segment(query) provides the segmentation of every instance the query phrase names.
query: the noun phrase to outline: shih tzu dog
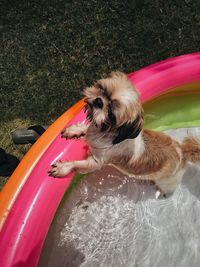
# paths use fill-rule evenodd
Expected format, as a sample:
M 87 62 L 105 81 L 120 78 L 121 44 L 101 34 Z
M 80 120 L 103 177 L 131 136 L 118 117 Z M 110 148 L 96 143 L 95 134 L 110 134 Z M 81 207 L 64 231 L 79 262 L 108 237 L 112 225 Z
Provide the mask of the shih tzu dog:
M 139 95 L 131 82 L 124 73 L 118 72 L 113 72 L 108 78 L 99 80 L 92 86 L 85 89 L 84 91 L 87 114 L 88 124 L 81 124 L 73 125 L 67 128 L 62 132 L 62 136 L 66 138 L 77 138 L 84 137 L 89 147 L 89 156 L 84 160 L 69 162 L 65 162 L 59 161 L 53 164 L 49 174 L 54 177 L 63 177 L 72 171 L 77 171 L 83 173 L 92 172 L 99 169 L 105 165 L 112 165 L 124 174 L 131 176 L 137 179 L 154 181 L 163 195 L 172 193 L 180 182 L 185 170 L 186 161 L 200 162 L 200 142 L 192 138 L 188 138 L 181 144 L 174 140 L 169 136 L 163 133 L 157 132 L 151 130 L 143 129 L 143 110 L 139 99 Z

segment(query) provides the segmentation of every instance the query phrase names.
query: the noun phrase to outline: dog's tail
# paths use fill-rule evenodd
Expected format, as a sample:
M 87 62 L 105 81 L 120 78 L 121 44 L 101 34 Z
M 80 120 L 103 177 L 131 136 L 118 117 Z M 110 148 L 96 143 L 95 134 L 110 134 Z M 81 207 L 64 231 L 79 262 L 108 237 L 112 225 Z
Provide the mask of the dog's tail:
M 194 163 L 200 163 L 200 140 L 196 138 L 189 137 L 185 139 L 181 146 L 182 147 L 183 157 L 185 161 L 190 161 Z

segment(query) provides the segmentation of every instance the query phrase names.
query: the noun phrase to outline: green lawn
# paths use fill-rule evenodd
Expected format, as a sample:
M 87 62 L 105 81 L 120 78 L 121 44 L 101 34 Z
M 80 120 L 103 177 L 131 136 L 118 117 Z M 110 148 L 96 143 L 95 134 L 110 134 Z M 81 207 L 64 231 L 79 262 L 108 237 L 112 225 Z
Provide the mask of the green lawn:
M 80 90 L 91 83 L 96 79 L 99 78 L 113 70 L 121 70 L 128 73 L 147 65 L 166 58 L 187 53 L 198 51 L 200 47 L 200 0 L 153 0 L 105 1 L 97 0 L 75 1 L 63 0 L 40 0 L 36 1 L 22 0 L 2 0 L 0 4 L 1 20 L 0 64 L 1 69 L 0 104 L 1 109 L 0 116 L 0 146 L 10 153 L 21 158 L 24 154 L 13 146 L 10 137 L 10 132 L 18 127 L 27 126 L 34 123 L 49 124 L 53 121 L 81 97 Z M 1 178 L 1 186 L 7 179 Z

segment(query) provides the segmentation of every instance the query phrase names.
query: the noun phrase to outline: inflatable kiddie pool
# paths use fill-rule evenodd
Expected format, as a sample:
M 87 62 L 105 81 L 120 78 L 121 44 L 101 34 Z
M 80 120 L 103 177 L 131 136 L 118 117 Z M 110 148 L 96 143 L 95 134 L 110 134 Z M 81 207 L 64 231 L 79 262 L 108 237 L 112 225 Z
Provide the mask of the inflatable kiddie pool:
M 75 173 L 71 173 L 66 177 L 61 179 L 49 177 L 48 172 L 52 163 L 60 159 L 65 160 L 83 159 L 86 155 L 87 151 L 87 147 L 83 141 L 79 140 L 67 140 L 62 139 L 60 133 L 66 126 L 75 123 L 85 121 L 85 115 L 83 111 L 84 103 L 82 99 L 55 121 L 30 149 L 21 162 L 5 186 L 0 195 L 0 262 L 1 267 L 27 266 L 28 267 L 37 266 L 46 235 L 59 205 L 65 192 L 71 183 Z M 164 130 L 172 128 L 200 126 L 200 53 L 194 53 L 173 58 L 151 65 L 133 73 L 129 74 L 129 78 L 141 94 L 141 99 L 144 105 L 144 109 L 147 114 L 154 114 L 146 117 L 146 127 L 158 130 Z

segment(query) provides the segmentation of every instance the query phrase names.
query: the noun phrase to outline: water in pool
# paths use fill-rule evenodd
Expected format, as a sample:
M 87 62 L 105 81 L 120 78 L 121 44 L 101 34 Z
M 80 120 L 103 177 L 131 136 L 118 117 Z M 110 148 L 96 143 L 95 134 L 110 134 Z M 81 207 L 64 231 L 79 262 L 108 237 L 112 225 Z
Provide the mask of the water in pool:
M 64 266 L 75 267 L 113 267 L 158 267 L 156 266 L 171 267 L 195 267 L 199 266 L 200 258 L 200 240 L 199 236 L 200 232 L 200 166 L 189 164 L 182 182 L 178 187 L 174 194 L 165 199 L 159 198 L 154 184 L 133 180 L 135 179 L 121 175 L 115 168 L 107 167 L 102 170 L 86 176 L 74 189 L 63 204 L 56 217 L 49 231 L 41 257 L 39 267 L 58 267 Z M 180 140 L 186 135 L 191 134 L 200 136 L 200 128 L 191 128 L 193 129 L 170 130 L 169 134 Z

